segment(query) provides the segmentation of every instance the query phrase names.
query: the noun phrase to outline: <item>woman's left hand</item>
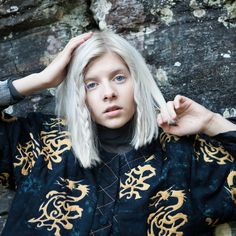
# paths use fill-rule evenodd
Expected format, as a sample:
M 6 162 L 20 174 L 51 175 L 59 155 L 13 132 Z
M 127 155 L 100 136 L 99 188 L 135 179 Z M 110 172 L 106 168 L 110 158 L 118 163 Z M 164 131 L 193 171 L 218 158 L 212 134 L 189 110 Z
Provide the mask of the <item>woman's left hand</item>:
M 165 132 L 180 136 L 188 135 L 193 134 L 200 133 L 204 133 L 210 135 L 210 136 L 215 135 L 221 132 L 225 132 L 231 130 L 236 130 L 236 126 L 222 117 L 221 115 L 213 112 L 207 109 L 203 106 L 190 99 L 186 97 L 181 95 L 177 95 L 173 101 L 167 102 L 167 107 L 172 120 L 176 123 L 174 124 L 168 124 L 169 117 L 163 112 L 160 113 L 157 118 L 157 121 L 159 125 Z

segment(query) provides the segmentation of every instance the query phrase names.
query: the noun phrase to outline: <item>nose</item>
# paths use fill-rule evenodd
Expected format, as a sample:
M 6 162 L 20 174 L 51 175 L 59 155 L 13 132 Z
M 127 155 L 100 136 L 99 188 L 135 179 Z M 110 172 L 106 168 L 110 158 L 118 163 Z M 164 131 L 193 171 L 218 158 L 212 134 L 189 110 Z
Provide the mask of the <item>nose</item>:
M 110 83 L 106 83 L 105 85 L 104 83 L 103 90 L 104 90 L 103 93 L 103 100 L 105 101 L 109 101 L 115 99 L 117 96 L 117 92 L 115 88 L 114 89 Z

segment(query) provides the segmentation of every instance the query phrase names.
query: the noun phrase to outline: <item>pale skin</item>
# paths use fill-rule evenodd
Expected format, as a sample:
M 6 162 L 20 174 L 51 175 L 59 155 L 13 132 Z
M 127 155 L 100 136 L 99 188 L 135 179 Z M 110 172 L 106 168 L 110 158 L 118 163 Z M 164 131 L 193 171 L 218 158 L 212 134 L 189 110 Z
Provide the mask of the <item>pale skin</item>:
M 163 112 L 158 115 L 157 120 L 158 124 L 165 132 L 181 136 L 199 133 L 204 133 L 211 136 L 230 131 L 236 131 L 236 125 L 230 122 L 217 113 L 215 113 L 205 108 L 205 107 L 186 97 L 181 95 L 176 95 L 174 100 L 167 103 L 169 113 L 173 121 L 175 121 L 175 125 L 168 124 L 168 115 Z M 17 80 L 13 81 L 13 84 L 19 93 L 26 96 L 46 88 L 57 87 L 62 82 L 65 77 L 67 65 L 68 65 L 75 49 L 91 37 L 93 33 L 90 32 L 71 39 L 65 47 L 58 55 L 44 70 L 39 73 L 32 74 Z M 121 122 L 120 127 L 126 124 Z
M 134 115 L 136 108 L 134 98 L 134 94 L 133 81 L 127 67 L 123 61 L 120 57 L 113 53 L 109 52 L 110 53 L 106 53 L 93 61 L 88 66 L 84 76 L 85 77 L 86 97 L 86 103 L 90 111 L 92 118 L 95 122 L 108 128 L 117 128 L 121 127 L 129 121 Z

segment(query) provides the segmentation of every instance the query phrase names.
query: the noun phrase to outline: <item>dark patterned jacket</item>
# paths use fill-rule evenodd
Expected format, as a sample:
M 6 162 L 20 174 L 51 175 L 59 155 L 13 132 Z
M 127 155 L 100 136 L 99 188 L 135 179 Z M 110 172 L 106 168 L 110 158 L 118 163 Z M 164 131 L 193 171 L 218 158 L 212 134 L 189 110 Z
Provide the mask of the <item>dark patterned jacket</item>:
M 236 169 L 235 164 L 236 142 L 236 132 L 230 132 L 211 138 L 199 135 L 180 138 L 176 136 L 161 133 L 158 139 L 138 150 L 132 150 L 122 155 L 115 154 L 100 150 L 101 164 L 91 169 L 83 169 L 73 155 L 68 133 L 65 128 L 65 122 L 55 117 L 32 113 L 26 118 L 12 118 L 2 113 L 0 125 L 0 183 L 6 187 L 16 188 L 16 193 L 6 225 L 2 235 L 11 236 L 20 235 L 24 236 L 39 235 L 103 235 L 210 235 L 215 225 L 231 220 L 236 220 Z
M 236 132 L 228 132 L 211 138 L 205 135 L 197 135 L 185 137 L 179 137 L 162 133 L 148 145 L 137 150 L 132 150 L 124 154 L 120 155 L 100 150 L 101 164 L 90 169 L 84 169 L 74 157 L 65 121 L 58 118 L 37 113 L 30 113 L 27 118 L 15 118 L 2 113 L 0 120 L 0 184 L 7 188 L 15 188 L 16 194 L 2 236 L 13 236 L 17 235 L 28 236 L 42 236 L 51 235 L 72 236 L 99 235 L 103 236 L 134 235 L 140 236 L 149 235 L 185 235 L 189 236 L 210 235 L 217 224 L 236 219 Z

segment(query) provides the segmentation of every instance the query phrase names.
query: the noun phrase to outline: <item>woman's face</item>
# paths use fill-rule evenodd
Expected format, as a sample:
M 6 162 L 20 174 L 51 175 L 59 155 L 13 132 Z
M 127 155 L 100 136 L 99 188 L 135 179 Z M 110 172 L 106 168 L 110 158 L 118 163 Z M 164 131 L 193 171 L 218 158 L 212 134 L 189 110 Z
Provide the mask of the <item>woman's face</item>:
M 133 116 L 135 112 L 136 108 L 134 100 L 134 90 L 133 81 L 130 75 L 129 71 L 127 67 L 121 58 L 114 53 L 109 52 L 97 58 L 90 63 L 85 73 L 86 101 L 88 107 L 91 113 L 92 118 L 95 122 L 108 128 L 113 128 L 111 129 L 119 128 L 126 124 Z

